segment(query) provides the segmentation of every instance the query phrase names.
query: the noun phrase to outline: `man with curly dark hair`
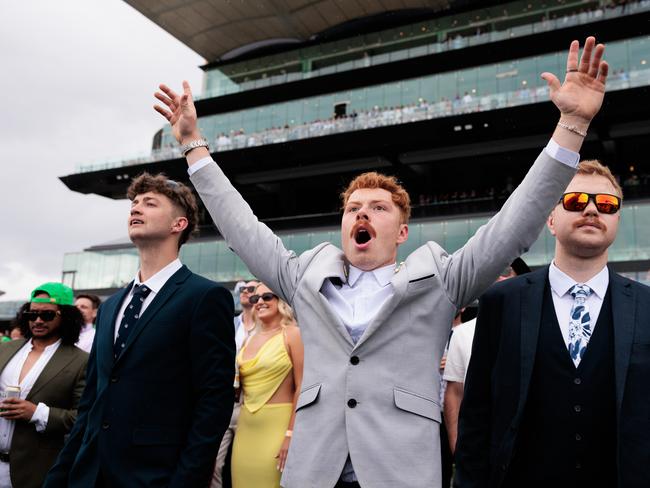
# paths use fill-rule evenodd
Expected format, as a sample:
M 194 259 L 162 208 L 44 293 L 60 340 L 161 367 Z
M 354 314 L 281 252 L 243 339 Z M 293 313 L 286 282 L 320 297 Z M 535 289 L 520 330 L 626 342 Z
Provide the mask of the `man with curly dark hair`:
M 45 283 L 34 290 L 28 303 L 20 309 L 16 319 L 24 338 L 0 345 L 0 393 L 2 401 L 0 405 L 0 488 L 17 487 L 25 488 L 40 487 L 63 445 L 64 437 L 71 429 L 77 414 L 77 407 L 85 385 L 85 372 L 88 354 L 75 347 L 83 322 L 81 314 L 73 304 L 73 291 L 62 283 Z

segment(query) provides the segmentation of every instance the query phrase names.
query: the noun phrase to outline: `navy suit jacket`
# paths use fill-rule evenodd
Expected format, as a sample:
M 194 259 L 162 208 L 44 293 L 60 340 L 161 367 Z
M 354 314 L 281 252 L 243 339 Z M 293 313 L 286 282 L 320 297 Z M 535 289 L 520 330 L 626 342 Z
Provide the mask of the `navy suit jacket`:
M 470 364 L 465 384 L 465 394 L 460 413 L 458 442 L 456 452 L 456 470 L 454 486 L 458 488 L 500 487 L 512 458 L 517 434 L 525 408 L 536 355 L 548 266 L 535 272 L 494 285 L 481 298 Z M 650 288 L 616 274 L 609 269 L 614 334 L 617 440 L 617 460 L 618 488 L 647 488 L 650 484 L 650 396 Z
M 131 285 L 107 300 L 101 307 L 97 317 L 97 330 L 88 365 L 87 385 L 80 403 L 77 420 L 66 444 L 45 482 L 45 487 L 89 488 L 94 486 L 100 476 L 109 487 L 207 487 L 221 439 L 229 423 L 233 406 L 234 355 L 233 302 L 231 294 L 215 283 L 192 273 L 184 265 L 166 283 L 146 309 L 130 334 L 122 354 L 115 361 L 113 357 L 114 329 L 117 315 Z

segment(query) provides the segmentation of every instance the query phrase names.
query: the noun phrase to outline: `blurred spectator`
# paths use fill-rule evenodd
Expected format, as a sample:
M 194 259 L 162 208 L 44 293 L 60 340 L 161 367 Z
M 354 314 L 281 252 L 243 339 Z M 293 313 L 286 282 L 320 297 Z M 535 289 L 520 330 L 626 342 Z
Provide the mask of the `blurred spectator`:
M 238 354 L 245 340 L 254 333 L 255 327 L 255 323 L 253 317 L 253 305 L 249 299 L 254 294 L 259 282 L 255 280 L 252 280 L 247 282 L 241 281 L 236 284 L 234 292 L 238 295 L 242 313 L 234 318 L 235 336 L 235 341 Z M 235 403 L 229 426 L 223 436 L 217 456 L 210 488 L 220 488 L 231 485 L 224 482 L 224 468 L 227 455 L 235 434 L 241 407 L 240 402 L 240 389 L 239 370 L 236 363 L 235 385 L 234 385 L 236 392 Z
M 94 324 L 96 319 L 98 309 L 101 304 L 101 300 L 98 296 L 91 294 L 81 294 L 76 297 L 75 304 L 83 316 L 84 322 L 80 335 L 79 340 L 76 345 L 81 349 L 87 352 L 91 350 L 95 334 Z
M 447 384 L 444 396 L 444 419 L 448 434 L 451 451 L 454 454 L 457 437 L 458 417 L 464 393 L 464 383 L 471 355 L 476 319 L 472 319 L 468 322 L 464 322 L 452 330 L 450 337 L 449 346 L 443 377 Z M 530 267 L 520 258 L 516 258 L 501 274 L 495 282 L 499 282 L 523 274 L 530 272 Z

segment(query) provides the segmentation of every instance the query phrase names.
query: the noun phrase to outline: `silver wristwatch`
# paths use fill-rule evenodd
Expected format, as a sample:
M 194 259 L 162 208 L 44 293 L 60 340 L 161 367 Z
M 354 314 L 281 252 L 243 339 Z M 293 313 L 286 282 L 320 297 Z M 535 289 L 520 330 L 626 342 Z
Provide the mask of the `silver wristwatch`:
M 192 150 L 199 147 L 205 147 L 209 149 L 208 141 L 204 138 L 200 138 L 202 139 L 197 139 L 193 140 L 188 143 L 181 146 L 180 150 L 183 156 L 185 156 Z

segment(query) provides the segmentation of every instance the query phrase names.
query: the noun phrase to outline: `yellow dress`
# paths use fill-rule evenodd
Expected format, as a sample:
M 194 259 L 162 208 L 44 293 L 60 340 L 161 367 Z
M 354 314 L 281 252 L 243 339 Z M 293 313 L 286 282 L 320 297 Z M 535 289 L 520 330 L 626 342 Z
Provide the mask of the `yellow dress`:
M 242 360 L 246 345 L 242 347 L 237 357 L 240 378 L 244 399 L 237 425 L 233 446 L 231 468 L 233 488 L 279 488 L 281 474 L 277 469 L 277 455 L 283 442 L 292 412 L 292 403 L 267 403 L 291 371 L 292 364 L 284 343 L 284 333 L 278 333 L 263 344 L 255 356 L 247 360 Z

